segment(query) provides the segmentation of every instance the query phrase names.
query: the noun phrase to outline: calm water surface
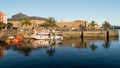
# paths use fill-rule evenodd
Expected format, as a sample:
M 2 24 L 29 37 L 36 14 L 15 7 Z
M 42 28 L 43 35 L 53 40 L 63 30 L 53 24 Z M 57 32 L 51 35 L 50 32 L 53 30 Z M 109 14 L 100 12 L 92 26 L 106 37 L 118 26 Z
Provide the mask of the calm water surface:
M 76 68 L 74 67 L 85 68 L 120 68 L 120 41 L 118 37 L 110 37 L 108 41 L 106 38 L 97 38 L 99 39 L 93 38 L 84 38 L 83 40 L 79 39 L 68 39 L 61 41 L 55 41 L 38 40 L 28 39 L 24 41 L 23 45 L 14 45 L 0 44 L 0 68 L 24 68 L 28 67 L 31 68 L 35 67 L 38 68 L 42 67 L 47 68 Z

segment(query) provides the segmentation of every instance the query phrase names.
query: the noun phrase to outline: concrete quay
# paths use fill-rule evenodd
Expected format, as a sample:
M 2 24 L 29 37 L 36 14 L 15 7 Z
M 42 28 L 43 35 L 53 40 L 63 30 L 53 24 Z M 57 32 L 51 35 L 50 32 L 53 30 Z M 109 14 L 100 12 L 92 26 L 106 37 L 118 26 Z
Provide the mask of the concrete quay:
M 116 30 L 109 30 L 108 32 L 106 31 L 63 31 L 63 37 L 66 38 L 86 38 L 93 37 L 91 38 L 98 37 L 119 37 L 119 32 Z M 6 33 L 0 32 L 0 36 L 9 36 L 10 34 L 17 35 L 21 34 L 25 37 L 23 38 L 30 38 L 30 31 L 18 32 L 20 31 L 17 31 L 13 32 L 4 32 Z

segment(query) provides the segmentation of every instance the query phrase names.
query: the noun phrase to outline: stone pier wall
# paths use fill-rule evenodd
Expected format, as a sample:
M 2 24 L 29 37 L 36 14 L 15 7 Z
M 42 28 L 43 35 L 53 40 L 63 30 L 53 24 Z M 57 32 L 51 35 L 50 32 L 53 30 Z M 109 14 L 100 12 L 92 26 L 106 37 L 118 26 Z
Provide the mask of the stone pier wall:
M 106 37 L 107 35 L 107 31 L 83 31 L 83 36 L 86 37 Z M 66 37 L 81 37 L 82 35 L 81 31 L 70 31 L 68 32 L 63 32 L 63 36 Z M 111 37 L 115 37 L 119 36 L 119 32 L 116 30 L 109 30 L 109 36 Z
M 83 37 L 85 38 L 90 37 L 94 38 L 95 37 L 107 37 L 107 31 L 83 31 Z M 70 38 L 81 38 L 82 34 L 82 32 L 80 31 L 64 31 L 63 33 L 63 37 Z M 26 32 L 13 32 L 13 34 L 18 35 L 18 34 L 22 34 L 24 37 L 25 38 L 30 38 L 29 33 L 31 32 L 28 31 L 24 31 Z M 111 37 L 115 37 L 119 36 L 119 32 L 115 30 L 110 30 L 109 33 L 110 38 Z M 3 35 L 3 32 L 0 32 L 0 37 L 4 35 L 6 35 L 8 36 L 9 34 L 10 33 L 4 33 Z M 8 35 L 7 35 L 7 34 L 8 34 Z

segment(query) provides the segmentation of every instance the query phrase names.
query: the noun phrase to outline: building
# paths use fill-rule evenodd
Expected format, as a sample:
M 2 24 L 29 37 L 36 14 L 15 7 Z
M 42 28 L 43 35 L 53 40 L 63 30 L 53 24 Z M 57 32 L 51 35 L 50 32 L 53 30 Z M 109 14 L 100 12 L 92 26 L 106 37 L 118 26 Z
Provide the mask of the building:
M 116 25 L 113 25 L 109 28 L 115 30 L 119 30 L 120 28 L 120 26 Z
M 36 25 L 46 23 L 44 22 L 48 19 L 46 18 L 34 16 L 28 16 L 20 12 L 20 13 L 13 15 L 12 18 L 8 18 L 8 24 L 11 24 L 12 26 L 12 28 L 19 29 L 25 29 L 26 27 L 25 26 L 21 26 L 22 21 L 26 18 L 29 18 L 31 23 L 31 25 L 27 27 L 29 28 L 27 29 L 31 29 L 36 26 Z
M 39 24 L 42 24 L 46 22 L 46 20 L 49 20 L 46 18 L 34 16 L 28 16 L 20 12 L 20 13 L 13 15 L 12 18 L 8 18 L 8 24 L 12 26 L 12 28 L 19 29 L 23 29 L 27 28 L 25 26 L 21 26 L 22 21 L 26 18 L 29 18 L 31 22 L 31 24 L 32 25 L 28 26 L 27 25 L 28 29 L 32 29 L 34 27 Z M 88 22 L 87 21 L 75 20 L 77 21 L 69 22 L 57 22 L 57 24 L 60 29 L 70 30 L 73 29 L 71 30 L 76 30 L 77 29 L 78 30 L 82 28 L 87 28 L 88 26 Z M 10 28 L 9 27 L 9 29 L 10 29 Z
M 88 27 L 88 22 L 86 21 L 76 20 L 72 22 L 61 22 L 57 23 L 59 27 L 63 29 L 64 30 L 77 30 L 84 29 Z
M 0 22 L 6 23 L 7 25 L 7 16 L 2 12 L 0 12 Z

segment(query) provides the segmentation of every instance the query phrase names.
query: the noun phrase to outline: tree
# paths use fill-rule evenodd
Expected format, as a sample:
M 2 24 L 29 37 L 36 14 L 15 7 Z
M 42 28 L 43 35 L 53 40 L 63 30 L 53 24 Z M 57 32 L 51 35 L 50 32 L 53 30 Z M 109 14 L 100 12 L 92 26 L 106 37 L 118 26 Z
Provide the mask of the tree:
M 84 26 L 80 24 L 79 27 L 80 30 L 83 30 L 84 28 Z
M 105 21 L 102 25 L 107 31 L 110 27 L 111 25 L 109 22 Z
M 64 25 L 63 27 L 63 31 L 64 29 L 65 31 L 68 30 L 67 27 L 67 25 Z
M 49 17 L 48 21 L 47 19 L 46 22 L 43 24 L 42 25 L 47 28 L 50 27 L 57 27 L 56 22 L 56 21 L 53 17 Z
M 21 24 L 21 26 L 24 26 L 25 24 L 26 28 L 27 30 L 27 26 L 30 25 L 31 25 L 30 19 L 29 18 L 25 18 Z
M 92 27 L 92 29 L 95 29 L 96 24 L 97 25 L 95 21 L 93 21 L 88 25 Z
M 8 30 L 12 29 L 13 25 L 12 23 L 7 23 L 7 28 Z
M 3 27 L 4 28 L 8 25 L 2 22 L 0 22 L 0 31 Z

